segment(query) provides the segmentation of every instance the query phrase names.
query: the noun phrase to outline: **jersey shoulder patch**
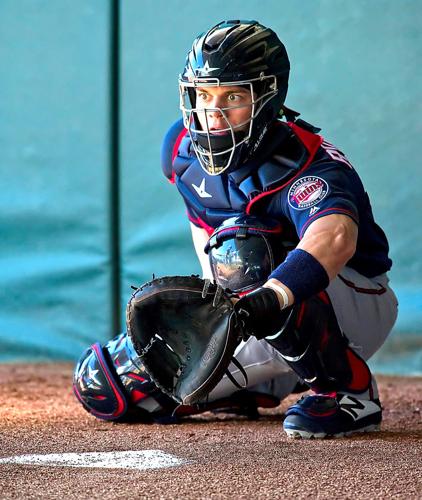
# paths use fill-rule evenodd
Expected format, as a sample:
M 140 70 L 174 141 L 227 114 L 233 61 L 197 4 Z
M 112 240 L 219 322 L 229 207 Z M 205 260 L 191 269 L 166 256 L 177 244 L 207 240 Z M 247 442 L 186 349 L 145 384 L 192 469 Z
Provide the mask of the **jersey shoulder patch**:
M 313 175 L 305 175 L 293 182 L 288 193 L 288 202 L 291 207 L 296 210 L 305 210 L 315 206 L 323 200 L 328 193 L 329 189 L 328 183 L 321 177 Z
M 187 131 L 184 127 L 182 119 L 178 119 L 169 129 L 164 138 L 161 149 L 161 163 L 164 174 L 170 181 L 173 181 L 173 170 L 172 166 L 174 158 L 177 154 L 180 143 L 183 137 L 186 135 Z

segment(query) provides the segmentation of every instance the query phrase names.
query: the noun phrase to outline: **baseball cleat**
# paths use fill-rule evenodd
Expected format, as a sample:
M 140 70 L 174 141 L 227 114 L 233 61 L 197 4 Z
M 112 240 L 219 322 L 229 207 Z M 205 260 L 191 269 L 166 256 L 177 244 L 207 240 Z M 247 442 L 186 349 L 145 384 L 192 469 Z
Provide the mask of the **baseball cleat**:
M 336 393 L 330 394 L 316 394 L 304 396 L 287 410 L 283 427 L 289 438 L 295 438 L 312 439 L 310 438 L 341 437 L 356 433 L 379 431 L 382 418 L 382 408 L 378 399 L 368 400 L 360 399 L 358 395 Z

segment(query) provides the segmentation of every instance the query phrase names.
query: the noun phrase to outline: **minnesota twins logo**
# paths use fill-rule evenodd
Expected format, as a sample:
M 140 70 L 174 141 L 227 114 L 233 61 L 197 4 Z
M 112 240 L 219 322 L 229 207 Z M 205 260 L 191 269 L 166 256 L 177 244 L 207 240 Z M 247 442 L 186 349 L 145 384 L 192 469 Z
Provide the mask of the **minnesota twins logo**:
M 307 176 L 299 179 L 290 187 L 288 195 L 288 202 L 291 207 L 297 210 L 302 210 L 307 209 L 315 205 L 325 198 L 328 192 L 328 186 L 327 182 L 319 177 L 313 176 Z

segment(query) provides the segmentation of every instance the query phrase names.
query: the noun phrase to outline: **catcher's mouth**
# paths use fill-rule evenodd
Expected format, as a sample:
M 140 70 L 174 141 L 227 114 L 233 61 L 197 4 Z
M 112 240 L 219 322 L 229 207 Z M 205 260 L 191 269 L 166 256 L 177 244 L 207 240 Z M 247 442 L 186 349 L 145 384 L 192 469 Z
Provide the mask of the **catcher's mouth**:
M 210 133 L 211 135 L 220 136 L 230 135 L 229 129 L 228 131 L 227 128 L 210 128 Z

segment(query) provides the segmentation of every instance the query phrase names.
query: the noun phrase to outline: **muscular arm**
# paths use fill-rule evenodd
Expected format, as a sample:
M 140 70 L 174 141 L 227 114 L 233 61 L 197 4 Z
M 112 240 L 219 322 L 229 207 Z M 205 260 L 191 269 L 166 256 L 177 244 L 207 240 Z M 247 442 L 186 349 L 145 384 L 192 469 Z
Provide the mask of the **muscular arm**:
M 213 279 L 212 272 L 210 267 L 209 260 L 207 255 L 204 251 L 204 248 L 209 238 L 207 232 L 203 229 L 198 227 L 191 223 L 190 223 L 193 241 L 196 253 L 202 269 L 203 279 Z
M 328 275 L 330 280 L 334 278 L 355 252 L 358 232 L 358 228 L 356 224 L 350 217 L 340 214 L 331 214 L 327 216 L 319 218 L 309 226 L 297 247 L 310 253 L 324 268 Z M 272 283 L 282 287 L 286 291 L 289 298 L 289 305 L 294 304 L 294 297 L 289 288 L 279 281 L 271 278 L 264 286 L 271 286 Z M 280 303 L 283 303 L 281 295 L 279 297 Z

